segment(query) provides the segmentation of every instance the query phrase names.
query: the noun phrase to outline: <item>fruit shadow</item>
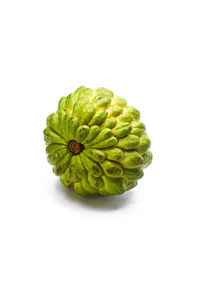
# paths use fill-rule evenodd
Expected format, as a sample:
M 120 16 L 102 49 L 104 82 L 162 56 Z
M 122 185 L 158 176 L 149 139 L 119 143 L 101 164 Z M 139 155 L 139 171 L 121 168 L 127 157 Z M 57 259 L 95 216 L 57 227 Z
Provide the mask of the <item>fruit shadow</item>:
M 105 210 L 110 211 L 115 210 L 126 207 L 130 204 L 134 203 L 134 195 L 133 191 L 129 191 L 121 195 L 105 196 L 96 195 L 92 195 L 87 197 L 82 197 L 77 194 L 76 193 L 72 188 L 66 188 L 59 182 L 61 181 L 56 181 L 55 184 L 56 192 L 60 195 L 60 199 L 56 201 L 61 205 L 64 206 L 69 206 L 69 204 L 75 204 L 83 207 L 88 209 Z

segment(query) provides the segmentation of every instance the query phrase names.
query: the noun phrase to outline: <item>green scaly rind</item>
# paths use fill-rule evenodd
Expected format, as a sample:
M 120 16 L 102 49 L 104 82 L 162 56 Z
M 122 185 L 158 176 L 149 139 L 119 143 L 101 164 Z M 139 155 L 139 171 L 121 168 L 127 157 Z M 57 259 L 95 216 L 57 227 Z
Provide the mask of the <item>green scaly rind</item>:
M 59 178 L 65 187 L 73 187 L 78 194 L 82 196 L 86 196 L 90 194 L 111 195 L 118 195 L 133 188 L 137 185 L 137 181 L 143 177 L 143 169 L 150 165 L 152 161 L 152 154 L 149 150 L 151 143 L 149 138 L 146 133 L 146 127 L 140 120 L 140 113 L 136 108 L 127 105 L 126 99 L 114 95 L 112 91 L 102 88 L 94 90 L 81 86 L 73 93 L 62 97 L 59 102 L 57 111 L 48 116 L 47 121 L 47 126 L 44 132 L 44 139 L 47 145 L 46 152 L 48 155 L 48 162 L 53 165 L 53 172 L 61 177 Z M 69 143 L 72 139 L 85 146 L 79 155 L 73 155 L 69 149 Z

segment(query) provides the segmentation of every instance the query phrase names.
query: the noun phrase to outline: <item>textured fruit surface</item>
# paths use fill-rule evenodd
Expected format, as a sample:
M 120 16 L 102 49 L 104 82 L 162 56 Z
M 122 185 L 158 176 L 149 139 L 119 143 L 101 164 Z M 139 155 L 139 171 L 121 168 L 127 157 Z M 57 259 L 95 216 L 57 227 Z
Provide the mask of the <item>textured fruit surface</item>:
M 86 196 L 90 194 L 111 195 L 118 195 L 136 186 L 138 179 L 142 178 L 143 174 L 143 169 L 151 163 L 152 159 L 152 154 L 149 150 L 150 146 L 150 139 L 147 137 L 145 125 L 140 120 L 140 112 L 132 106 L 128 106 L 126 100 L 114 95 L 112 91 L 102 88 L 94 90 L 82 86 L 73 93 L 60 99 L 57 112 L 53 113 L 47 117 L 47 127 L 43 132 L 45 141 L 47 146 L 46 149 L 48 162 L 53 166 L 53 172 L 60 177 L 61 182 L 67 187 L 73 187 L 79 195 Z

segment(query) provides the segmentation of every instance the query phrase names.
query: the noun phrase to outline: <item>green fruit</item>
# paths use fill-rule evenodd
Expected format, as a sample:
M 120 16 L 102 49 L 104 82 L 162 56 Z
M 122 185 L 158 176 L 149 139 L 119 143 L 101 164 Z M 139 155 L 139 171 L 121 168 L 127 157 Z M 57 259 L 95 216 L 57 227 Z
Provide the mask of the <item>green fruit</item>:
M 111 195 L 118 195 L 135 187 L 139 179 L 143 177 L 143 169 L 147 167 L 152 161 L 152 154 L 149 150 L 150 146 L 150 140 L 146 133 L 146 127 L 140 120 L 140 112 L 132 106 L 127 106 L 126 100 L 114 95 L 112 91 L 102 88 L 94 90 L 82 86 L 73 93 L 60 99 L 57 112 L 48 116 L 47 121 L 47 126 L 44 132 L 44 139 L 47 145 L 46 150 L 48 162 L 53 166 L 53 172 L 60 177 L 61 182 L 67 187 L 73 187 L 76 192 L 82 196 L 86 196 L 90 194 Z

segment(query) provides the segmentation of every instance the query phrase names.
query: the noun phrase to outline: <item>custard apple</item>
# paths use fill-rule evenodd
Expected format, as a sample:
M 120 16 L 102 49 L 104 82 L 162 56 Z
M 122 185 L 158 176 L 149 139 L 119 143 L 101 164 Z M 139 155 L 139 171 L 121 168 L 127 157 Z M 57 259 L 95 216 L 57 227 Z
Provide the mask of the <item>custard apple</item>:
M 120 97 L 114 95 L 112 91 L 104 88 L 99 88 L 95 90 L 81 86 L 73 93 L 60 99 L 57 111 L 47 117 L 47 126 L 44 132 L 44 139 L 47 145 L 46 150 L 48 162 L 53 166 L 53 171 L 60 179 L 64 186 L 73 188 L 80 196 L 86 196 L 90 194 L 111 195 L 118 195 L 135 187 L 139 179 L 143 177 L 143 169 L 151 163 L 152 159 L 152 154 L 149 150 L 151 140 L 147 137 L 145 125 L 140 120 L 140 114 L 138 110 L 131 106 L 127 106 L 126 100 Z

